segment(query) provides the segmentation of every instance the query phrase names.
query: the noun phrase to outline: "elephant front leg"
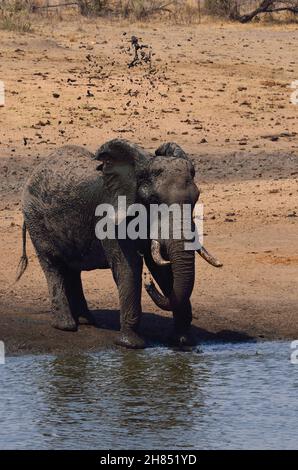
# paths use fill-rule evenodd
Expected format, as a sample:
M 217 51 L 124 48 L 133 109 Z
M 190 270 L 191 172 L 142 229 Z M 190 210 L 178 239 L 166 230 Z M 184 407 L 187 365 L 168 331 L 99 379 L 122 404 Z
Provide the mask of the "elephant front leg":
M 191 347 L 197 345 L 197 339 L 194 334 L 191 327 L 192 319 L 192 308 L 190 300 L 187 300 L 183 305 L 179 306 L 173 308 L 174 330 L 172 337 L 172 341 L 174 345 L 181 347 Z
M 113 275 L 118 288 L 120 309 L 120 321 L 121 329 L 120 334 L 116 341 L 116 344 L 128 348 L 137 349 L 141 349 L 145 347 L 145 341 L 138 335 L 138 330 L 141 314 L 141 275 L 142 267 L 140 262 L 138 265 L 133 268 L 123 269 L 125 267 L 113 268 Z

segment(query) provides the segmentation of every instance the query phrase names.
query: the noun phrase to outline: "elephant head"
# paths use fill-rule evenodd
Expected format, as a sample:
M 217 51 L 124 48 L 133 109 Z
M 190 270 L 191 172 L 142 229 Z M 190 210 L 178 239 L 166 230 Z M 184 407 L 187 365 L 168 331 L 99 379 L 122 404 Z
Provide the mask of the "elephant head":
M 199 197 L 200 192 L 194 180 L 195 170 L 191 161 L 183 150 L 176 143 L 167 143 L 162 145 L 156 150 L 155 155 L 151 155 L 138 146 L 121 139 L 115 139 L 103 145 L 97 152 L 95 158 L 103 162 L 101 167 L 110 197 L 115 201 L 118 196 L 126 196 L 128 204 L 139 202 L 143 204 L 148 210 L 152 204 L 178 205 L 189 204 L 193 209 Z M 141 250 L 150 271 L 163 291 L 163 295 L 157 290 L 152 280 L 145 284 L 147 291 L 155 303 L 162 309 L 175 312 L 179 312 L 186 308 L 193 290 L 195 274 L 195 254 L 193 250 L 185 250 L 185 238 L 175 239 L 173 224 L 169 224 L 169 238 L 165 239 L 161 236 L 146 240 Z M 201 256 L 213 266 L 218 267 L 223 266 L 202 247 L 197 250 Z

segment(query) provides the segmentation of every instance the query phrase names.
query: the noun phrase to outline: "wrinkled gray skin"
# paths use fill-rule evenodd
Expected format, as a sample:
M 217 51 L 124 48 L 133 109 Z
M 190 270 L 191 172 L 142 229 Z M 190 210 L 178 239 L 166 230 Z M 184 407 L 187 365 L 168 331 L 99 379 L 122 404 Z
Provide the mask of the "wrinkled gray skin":
M 193 289 L 195 273 L 194 266 L 195 252 L 184 251 L 184 240 L 160 240 L 163 258 L 170 260 L 171 265 L 159 266 L 153 261 L 150 250 L 150 241 L 112 240 L 99 241 L 95 235 L 95 207 L 101 203 L 115 204 L 118 196 L 127 196 L 127 205 L 139 201 L 147 206 L 151 203 L 188 203 L 195 204 L 200 193 L 194 182 L 194 167 L 183 151 L 175 144 L 170 143 L 162 145 L 153 157 L 138 146 L 116 139 L 103 145 L 95 156 L 83 148 L 75 146 L 65 146 L 52 153 L 44 163 L 37 167 L 25 186 L 23 198 L 23 208 L 24 220 L 47 280 L 52 307 L 52 325 L 60 330 L 75 331 L 80 321 L 93 322 L 83 292 L 80 271 L 111 268 L 119 293 L 121 328 L 118 343 L 126 347 L 137 348 L 143 347 L 144 343 L 138 332 L 141 310 L 141 296 L 143 255 L 146 264 L 163 293 L 170 301 L 174 319 L 174 338 L 178 344 L 191 343 L 190 327 L 192 319 L 190 297 Z

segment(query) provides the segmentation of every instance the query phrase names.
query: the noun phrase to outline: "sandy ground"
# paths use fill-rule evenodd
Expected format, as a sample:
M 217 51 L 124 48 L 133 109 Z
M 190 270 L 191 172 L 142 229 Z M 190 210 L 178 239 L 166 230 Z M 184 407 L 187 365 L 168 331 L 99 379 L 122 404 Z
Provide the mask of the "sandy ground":
M 49 325 L 49 306 L 45 280 L 29 242 L 30 266 L 20 283 L 14 284 L 15 271 L 21 251 L 21 230 L 20 193 L 27 175 L 54 147 L 69 143 L 84 145 L 93 151 L 108 139 L 118 136 L 130 139 L 153 151 L 163 141 L 174 140 L 192 155 L 197 169 L 197 181 L 202 191 L 201 200 L 205 207 L 205 246 L 224 262 L 224 268 L 217 271 L 198 259 L 196 284 L 193 295 L 194 327 L 200 339 L 240 340 L 282 338 L 298 338 L 297 299 L 298 240 L 297 235 L 298 197 L 298 107 L 290 102 L 290 83 L 298 78 L 297 53 L 298 30 L 293 27 L 227 25 L 215 24 L 182 27 L 156 24 L 134 25 L 81 20 L 69 22 L 46 21 L 35 25 L 34 33 L 25 35 L 0 31 L 0 78 L 6 85 L 6 106 L 0 109 L 0 170 L 1 174 L 0 227 L 1 240 L 0 299 L 0 337 L 9 353 L 30 352 L 84 351 L 110 345 L 118 330 L 117 292 L 108 270 L 83 274 L 86 298 L 98 321 L 98 328 L 82 326 L 77 334 L 54 331 Z M 144 291 L 142 332 L 149 341 L 165 342 L 171 325 L 171 317 L 157 310 Z M 152 71 L 147 65 L 130 68 L 129 38 L 134 34 L 153 47 Z

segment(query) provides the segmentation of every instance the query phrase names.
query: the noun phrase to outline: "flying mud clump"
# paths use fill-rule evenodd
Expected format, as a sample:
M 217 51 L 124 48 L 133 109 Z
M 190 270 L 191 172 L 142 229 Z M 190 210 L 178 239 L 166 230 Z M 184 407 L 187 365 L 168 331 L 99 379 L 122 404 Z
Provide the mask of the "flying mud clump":
M 151 71 L 152 67 L 152 50 L 151 46 L 144 44 L 140 44 L 140 41 L 136 36 L 132 36 L 130 41 L 131 43 L 131 47 L 129 48 L 129 52 L 133 52 L 134 56 L 132 61 L 128 63 L 128 68 L 131 68 L 136 66 L 145 64 L 149 64 L 149 68 Z M 147 53 L 144 49 L 149 49 Z

